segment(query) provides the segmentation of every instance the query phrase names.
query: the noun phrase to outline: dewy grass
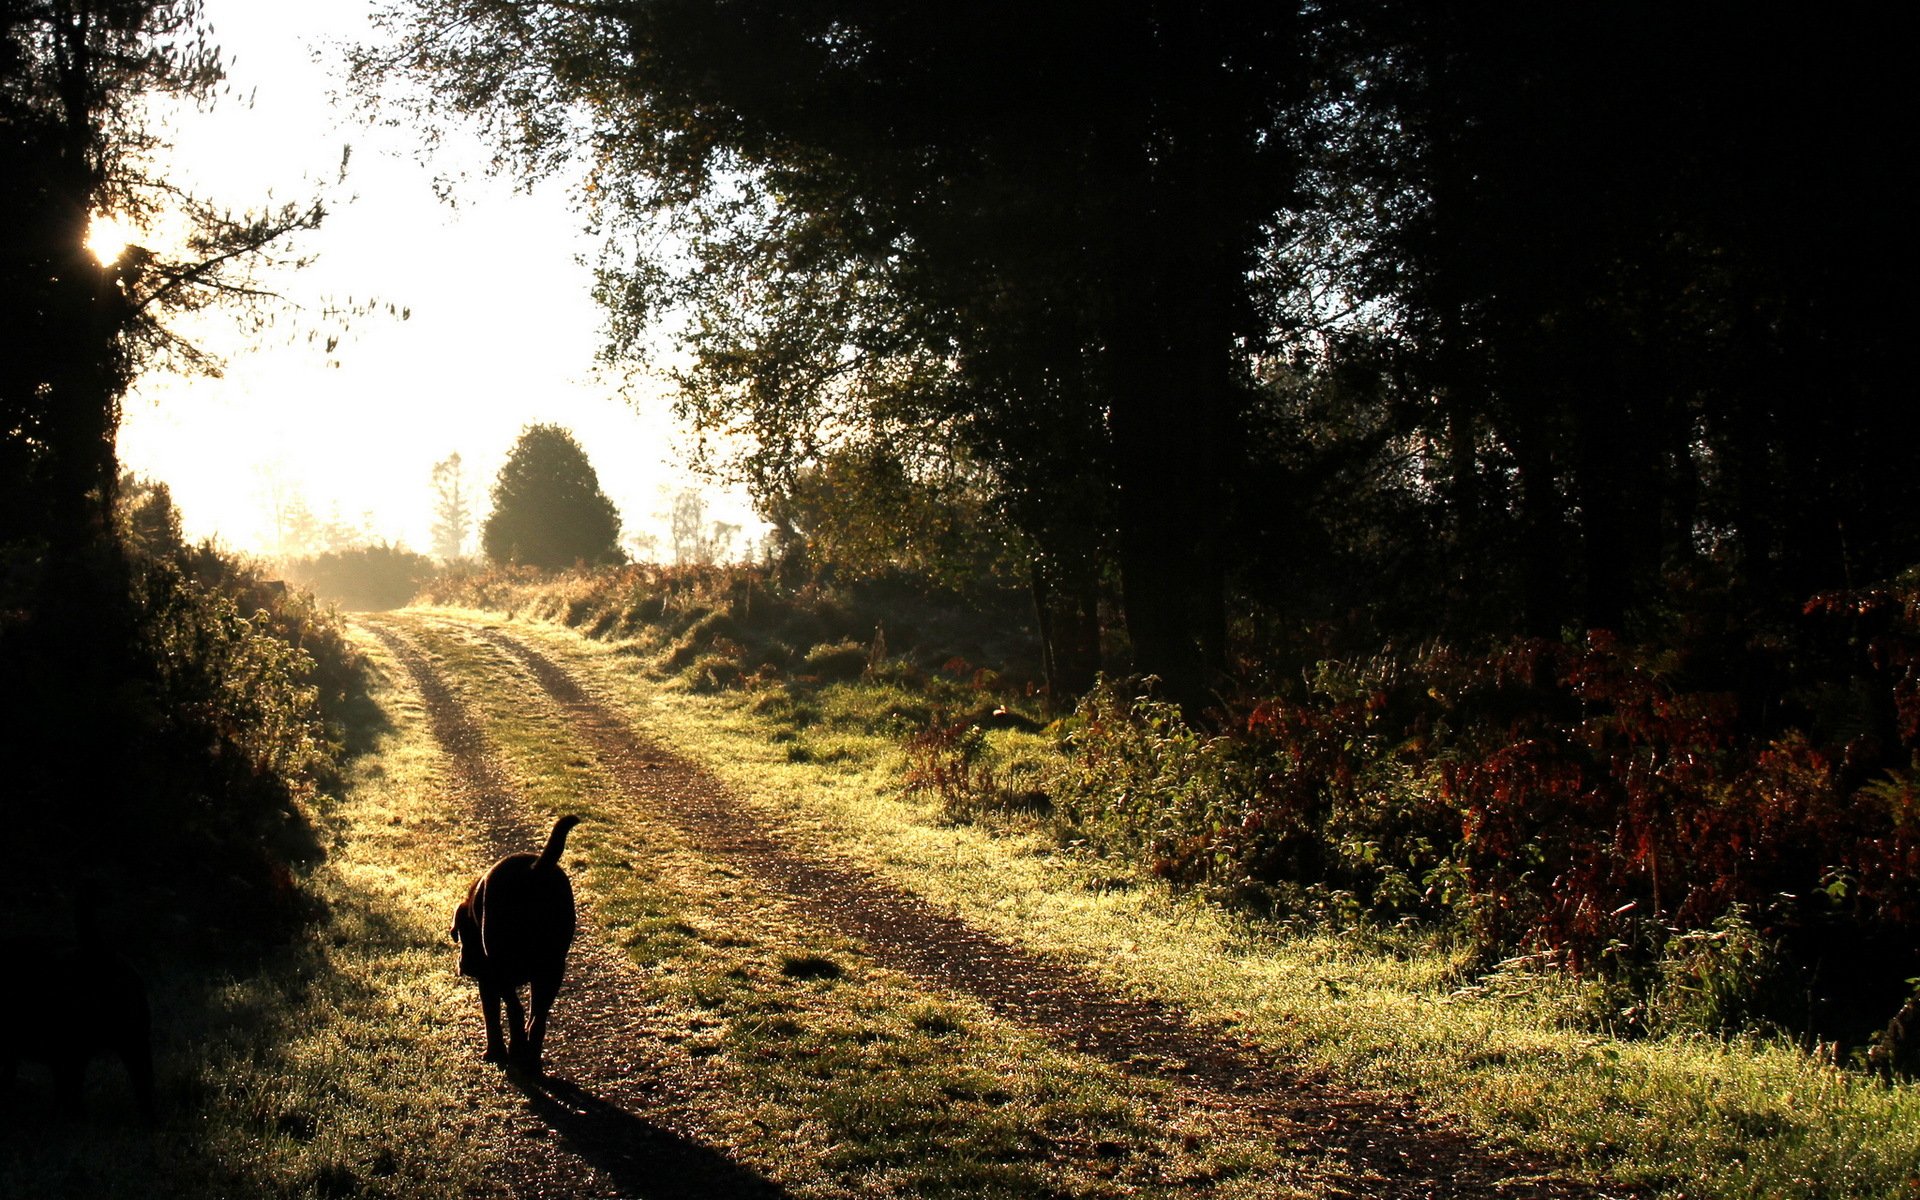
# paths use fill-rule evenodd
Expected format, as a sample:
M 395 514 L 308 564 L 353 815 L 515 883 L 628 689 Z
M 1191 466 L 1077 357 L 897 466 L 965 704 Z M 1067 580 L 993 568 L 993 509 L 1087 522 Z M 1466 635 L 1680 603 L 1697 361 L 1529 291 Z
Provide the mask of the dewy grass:
M 97 1066 L 88 1119 L 70 1122 L 40 1110 L 13 1109 L 0 1162 L 0 1195 L 28 1197 L 459 1197 L 484 1193 L 485 1151 L 465 1136 L 481 1115 L 463 1101 L 467 1058 L 453 1023 L 472 1003 L 450 976 L 439 900 L 448 890 L 450 831 L 434 804 L 433 747 L 380 663 L 378 646 L 362 645 L 375 659 L 374 699 L 398 720 L 357 763 L 343 798 L 324 814 L 328 856 L 302 883 L 321 915 L 294 940 L 243 973 L 210 978 L 184 966 L 149 979 L 158 1041 L 159 1126 L 149 1131 L 121 1110 L 118 1070 Z
M 444 898 L 460 886 L 459 836 L 438 805 L 433 744 L 377 644 L 361 641 L 375 668 L 374 700 L 395 722 L 357 763 L 343 802 L 329 815 L 330 855 L 312 882 L 327 916 L 275 971 L 228 985 L 228 1007 L 249 1014 L 237 1036 L 211 1046 L 199 1085 L 229 1120 L 217 1124 L 207 1148 L 231 1194 L 461 1196 L 481 1191 L 490 1156 L 468 1136 L 486 1117 L 467 1102 L 474 1070 L 462 1036 L 471 999 L 449 969 Z
M 902 795 L 897 740 L 849 714 L 861 704 L 823 691 L 807 702 L 807 722 L 796 728 L 794 704 L 775 693 L 694 694 L 645 679 L 630 654 L 531 623 L 515 629 L 588 679 L 594 691 L 653 735 L 705 763 L 741 792 L 938 902 L 950 904 L 980 925 L 1100 971 L 1121 987 L 1178 1001 L 1203 1018 L 1352 1085 L 1417 1093 L 1423 1103 L 1488 1137 L 1556 1156 L 1576 1168 L 1678 1197 L 1912 1197 L 1920 1171 L 1920 1088 L 1881 1085 L 1778 1042 L 1684 1037 L 1619 1042 L 1579 1030 L 1562 1018 L 1576 1004 L 1577 981 L 1515 970 L 1483 987 L 1464 977 L 1461 956 L 1442 944 L 1380 947 L 1378 938 L 1283 935 L 1181 896 L 1114 864 L 1061 852 L 1038 832 L 996 834 L 942 823 L 932 805 Z
M 867 960 L 855 945 L 797 921 L 728 863 L 705 860 L 657 817 L 634 808 L 568 738 L 564 727 L 498 653 L 453 631 L 426 626 L 421 633 L 457 677 L 528 804 L 548 812 L 564 807 L 589 819 L 577 836 L 576 886 L 607 938 L 630 954 L 657 1022 L 710 1079 L 695 1103 L 713 1141 L 801 1196 L 1301 1196 L 1318 1194 L 1324 1165 L 1219 1114 L 1179 1102 L 1172 1086 L 1127 1078 L 1014 1027 L 965 997 L 929 997 L 922 987 Z

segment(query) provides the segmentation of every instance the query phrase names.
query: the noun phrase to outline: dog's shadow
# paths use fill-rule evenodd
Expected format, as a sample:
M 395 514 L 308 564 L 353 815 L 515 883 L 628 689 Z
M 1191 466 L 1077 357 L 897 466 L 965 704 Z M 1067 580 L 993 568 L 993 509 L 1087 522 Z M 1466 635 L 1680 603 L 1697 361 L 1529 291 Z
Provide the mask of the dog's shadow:
M 789 1195 L 781 1186 L 714 1149 L 652 1124 L 570 1081 L 511 1068 L 507 1074 L 538 1117 L 563 1137 L 575 1153 L 611 1178 L 622 1194 L 658 1200 L 734 1197 L 777 1198 Z

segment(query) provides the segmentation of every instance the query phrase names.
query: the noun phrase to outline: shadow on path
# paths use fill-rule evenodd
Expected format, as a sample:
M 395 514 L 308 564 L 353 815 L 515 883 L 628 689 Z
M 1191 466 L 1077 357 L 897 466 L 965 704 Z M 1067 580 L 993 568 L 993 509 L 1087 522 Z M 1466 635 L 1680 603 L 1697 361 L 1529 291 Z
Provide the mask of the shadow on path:
M 999 1013 L 1129 1073 L 1179 1081 L 1301 1132 L 1344 1166 L 1371 1200 L 1498 1197 L 1502 1200 L 1613 1200 L 1645 1194 L 1632 1188 L 1584 1183 L 1554 1176 L 1552 1164 L 1484 1145 L 1404 1098 L 1353 1093 L 1317 1080 L 1226 1031 L 1205 1029 L 1176 1003 L 1120 994 L 1089 971 L 1004 940 L 853 864 L 797 849 L 764 811 L 744 803 L 710 772 L 636 732 L 627 721 L 597 701 L 558 663 L 496 628 L 474 631 L 526 667 L 569 717 L 570 726 L 632 798 L 672 819 L 701 848 L 732 860 L 814 919 L 861 942 L 877 961 L 939 988 L 973 995 Z
M 703 1198 L 781 1198 L 789 1194 L 775 1183 L 713 1149 L 636 1116 L 575 1083 L 555 1077 L 510 1070 L 509 1077 L 542 1122 L 562 1136 L 568 1149 L 605 1174 L 624 1195 L 640 1200 L 699 1200 Z

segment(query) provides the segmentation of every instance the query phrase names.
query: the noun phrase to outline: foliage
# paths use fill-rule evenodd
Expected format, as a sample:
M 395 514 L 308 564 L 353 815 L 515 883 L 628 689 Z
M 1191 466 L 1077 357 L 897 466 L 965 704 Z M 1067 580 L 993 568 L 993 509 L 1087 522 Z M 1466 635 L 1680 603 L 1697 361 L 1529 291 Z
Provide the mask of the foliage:
M 349 611 L 373 611 L 402 607 L 410 601 L 435 570 L 430 559 L 395 544 L 378 543 L 287 561 L 281 566 L 289 582 L 309 591 L 318 599 Z
M 537 424 L 525 427 L 502 468 L 491 491 L 493 508 L 482 527 L 482 543 L 489 560 L 499 564 L 520 564 L 549 570 L 618 561 L 619 515 L 602 490 L 590 462 L 569 431 L 553 425 Z
M 1297 154 L 1281 114 L 1307 96 L 1301 17 L 1289 6 L 1119 4 L 1091 13 L 847 3 L 805 9 L 758 1 L 726 10 L 680 2 L 597 9 L 416 0 L 389 15 L 397 46 L 362 54 L 360 85 L 412 105 L 428 124 L 467 116 L 485 123 L 511 167 L 535 176 L 576 160 L 590 173 L 594 215 L 625 247 L 674 242 L 676 254 L 611 252 L 600 270 L 618 356 L 671 340 L 683 414 L 742 450 L 730 464 L 771 512 L 787 503 L 801 477 L 843 455 L 879 455 L 917 478 L 958 450 L 977 466 L 998 510 L 1062 575 L 1085 576 L 1088 558 L 1118 566 L 1134 653 L 1191 699 L 1226 654 L 1219 622 L 1225 482 L 1237 461 L 1250 355 L 1269 335 L 1246 293 L 1276 212 L 1289 206 Z
M 152 157 L 161 144 L 147 101 L 160 95 L 211 101 L 222 77 L 219 55 L 196 0 L 39 0 L 0 8 L 0 222 L 9 232 L 9 252 L 0 266 L 0 329 L 7 331 L 0 371 L 0 541 L 49 536 L 68 547 L 100 535 L 108 523 L 117 470 L 113 451 L 121 397 L 133 376 L 150 364 L 212 370 L 217 364 L 167 326 L 171 317 L 223 303 L 245 306 L 265 299 L 252 274 L 289 235 L 320 223 L 319 204 L 292 204 L 244 213 L 189 194 L 153 170 Z M 149 245 L 131 245 L 104 264 L 86 244 L 95 216 L 114 217 Z M 160 241 L 161 225 L 180 228 L 181 235 Z
M 68 858 L 34 856 L 5 885 L 8 903 L 32 918 L 60 922 L 76 878 L 113 878 L 115 902 L 145 909 L 140 919 L 183 923 L 165 935 L 185 953 L 242 951 L 255 937 L 276 935 L 304 912 L 292 867 L 314 852 L 311 821 L 339 776 L 345 712 L 362 693 L 359 663 L 336 619 L 313 601 L 210 547 L 186 545 L 166 487 L 129 477 L 119 481 L 115 556 L 90 568 L 119 587 L 117 602 L 97 601 L 87 612 L 94 643 L 86 654 L 71 649 L 73 620 L 18 606 L 22 594 L 9 592 L 0 608 L 0 661 L 10 686 L 0 696 L 0 744 L 13 766 L 9 814 L 26 840 L 52 844 L 76 837 L 72 822 L 86 820 L 90 867 L 78 877 L 62 873 Z M 33 573 L 8 571 L 0 579 L 24 578 L 24 596 L 38 593 Z M 184 860 L 197 864 L 185 877 L 172 866 Z
M 1051 682 L 1080 695 L 1096 671 L 1153 673 L 1193 717 L 1236 655 L 1288 678 L 1316 658 L 1272 642 L 1327 623 L 1351 636 L 1339 654 L 1442 637 L 1462 643 L 1594 628 L 1650 640 L 1706 573 L 1757 608 L 1892 574 L 1919 557 L 1913 406 L 1902 404 L 1901 313 L 1859 297 L 1900 293 L 1896 246 L 1908 222 L 1897 163 L 1904 68 L 1892 14 L 1836 10 L 1727 23 L 1712 12 L 1569 9 L 1445 12 L 1398 0 L 1252 6 L 1116 4 L 1091 13 L 870 3 L 594 6 L 411 0 L 389 18 L 401 46 L 362 60 L 361 86 L 399 92 L 435 121 L 472 117 L 488 126 L 508 167 L 534 176 L 578 164 L 613 251 L 600 266 L 616 356 L 672 344 L 683 406 L 776 519 L 836 484 L 810 535 L 827 558 L 919 568 L 924 541 L 985 513 L 989 536 L 1027 558 Z M 972 485 L 927 520 L 918 490 L 961 462 Z M 876 524 L 849 476 L 916 519 Z
M 1435 517 L 1400 530 L 1402 546 L 1441 538 L 1453 552 L 1436 564 L 1447 616 L 1469 605 L 1486 631 L 1554 636 L 1565 623 L 1625 631 L 1686 592 L 1688 575 L 1706 563 L 1733 564 L 1735 584 L 1754 602 L 1773 603 L 1892 574 L 1920 557 L 1910 512 L 1915 500 L 1913 413 L 1888 403 L 1905 377 L 1894 314 L 1858 302 L 1901 285 L 1879 248 L 1899 239 L 1908 221 L 1885 147 L 1903 138 L 1892 105 L 1904 78 L 1887 13 L 1834 10 L 1810 20 L 1771 14 L 1730 27 L 1706 9 L 1449 11 L 1390 0 L 1321 5 L 1323 103 L 1308 115 L 1320 220 L 1301 229 L 1344 251 L 1325 290 L 1359 310 L 1358 327 L 1385 340 L 1377 377 L 1400 397 L 1407 424 L 1396 450 L 1424 479 Z
M 852 579 L 902 575 L 925 579 L 939 587 L 961 588 L 990 578 L 1018 578 L 1011 544 L 999 532 L 989 481 L 952 458 L 920 473 L 883 448 L 874 446 L 833 452 L 797 472 L 788 492 L 769 505 L 770 517 L 810 569 Z
M 249 906 L 217 922 L 266 929 L 298 915 L 300 902 L 287 866 L 312 850 L 306 823 L 340 779 L 346 709 L 362 692 L 359 661 L 337 620 L 306 594 L 289 589 L 210 547 L 175 543 L 150 546 L 134 557 L 131 598 L 136 616 L 132 654 L 138 699 L 127 731 L 133 758 L 145 761 L 138 827 L 159 843 L 191 846 L 210 871 L 225 871 L 209 895 L 241 886 Z M 125 510 L 134 518 L 166 493 L 136 482 Z
M 434 494 L 432 539 L 434 555 L 443 563 L 452 564 L 464 558 L 473 522 L 471 495 L 463 470 L 460 456 L 457 452 L 435 464 L 431 474 Z
M 1065 834 L 1138 859 L 1158 875 L 1260 910 L 1349 920 L 1364 911 L 1378 918 L 1433 909 L 1431 901 L 1444 884 L 1453 815 L 1393 751 L 1380 729 L 1378 696 L 1322 693 L 1310 704 L 1270 698 L 1257 703 L 1232 733 L 1210 733 L 1189 724 L 1169 702 L 1105 683 L 1082 702 L 1068 740 L 1069 757 L 1048 784 Z
M 1067 834 L 1137 858 L 1165 877 L 1259 906 L 1348 918 L 1464 920 L 1490 957 L 1524 950 L 1611 980 L 1623 990 L 1601 1019 L 1628 1027 L 1748 1027 L 1761 1024 L 1857 1043 L 1896 1010 L 1918 966 L 1920 826 L 1914 805 L 1913 665 L 1920 632 L 1912 589 L 1894 588 L 1817 599 L 1800 620 L 1731 645 L 1709 637 L 1650 650 L 1597 634 L 1579 643 L 1513 639 L 1477 656 L 1434 645 L 1412 654 L 1324 664 L 1305 693 L 1238 703 L 1221 733 L 1200 729 L 1163 701 L 1105 685 L 1082 702 L 1052 794 Z

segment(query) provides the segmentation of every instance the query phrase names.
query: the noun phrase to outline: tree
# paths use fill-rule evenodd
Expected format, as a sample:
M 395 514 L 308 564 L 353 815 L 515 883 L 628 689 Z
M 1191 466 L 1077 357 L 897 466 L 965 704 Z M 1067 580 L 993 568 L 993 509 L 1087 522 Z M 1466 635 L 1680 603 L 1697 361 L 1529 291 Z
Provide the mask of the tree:
M 649 246 L 671 231 L 689 252 L 605 263 L 602 288 L 621 347 L 637 348 L 663 320 L 679 320 L 694 362 L 680 374 L 684 412 L 706 429 L 747 429 L 755 436 L 740 471 L 768 503 L 826 451 L 958 441 L 991 473 L 1006 511 L 1034 543 L 1047 587 L 1079 591 L 1098 577 L 1097 558 L 1116 561 L 1137 665 L 1160 675 L 1183 700 L 1199 700 L 1225 657 L 1223 534 L 1246 396 L 1246 351 L 1264 340 L 1247 288 L 1274 214 L 1288 203 L 1294 153 L 1278 117 L 1304 94 L 1294 11 L 1286 5 L 909 6 L 865 0 L 801 7 L 761 0 L 719 7 L 687 0 L 639 5 L 416 0 L 404 10 L 401 45 L 361 75 L 425 76 L 424 105 L 488 121 L 510 160 L 537 173 L 576 150 L 596 164 L 596 211 Z
M 0 10 L 0 225 L 8 230 L 8 252 L 0 268 L 0 476 L 6 479 L 8 531 L 48 539 L 56 562 L 106 535 L 117 478 L 115 447 L 121 397 L 135 374 L 151 364 L 210 370 L 217 364 L 167 328 L 168 317 L 223 301 L 263 299 L 250 274 L 265 252 L 291 233 L 317 225 L 323 215 L 317 203 L 240 213 L 184 193 L 150 166 L 161 140 L 149 128 L 147 100 L 158 95 L 210 100 L 221 77 L 219 57 L 196 0 L 9 0 Z M 186 231 L 174 247 L 130 245 L 105 262 L 87 247 L 90 225 L 105 216 L 143 233 L 163 215 Z
M 511 563 L 550 569 L 618 561 L 619 516 L 611 500 L 601 491 L 595 470 L 569 431 L 555 425 L 537 424 L 525 427 L 497 478 L 492 491 L 492 510 L 483 525 L 482 542 L 487 556 L 496 563 Z
M 1453 558 L 1480 571 L 1480 590 L 1539 633 L 1577 624 L 1618 628 L 1663 610 L 1671 581 L 1709 566 L 1732 571 L 1746 598 L 1769 603 L 1892 573 L 1920 558 L 1920 533 L 1906 515 L 1920 502 L 1920 416 L 1904 400 L 1906 304 L 1879 301 L 1909 291 L 1893 247 L 1907 240 L 1911 125 L 1899 116 L 1906 72 L 1891 14 L 1852 8 L 1788 15 L 1685 6 L 1449 11 L 1394 0 L 1326 4 L 1326 43 L 1348 56 L 1324 65 L 1333 117 L 1326 142 L 1348 152 L 1338 174 L 1367 198 L 1358 238 L 1370 247 L 1356 288 L 1389 311 L 1403 351 L 1398 364 L 1446 505 Z
M 434 497 L 433 553 L 444 563 L 455 563 L 463 557 L 472 526 L 472 515 L 469 491 L 464 477 L 460 455 L 456 452 L 434 466 L 432 474 Z

